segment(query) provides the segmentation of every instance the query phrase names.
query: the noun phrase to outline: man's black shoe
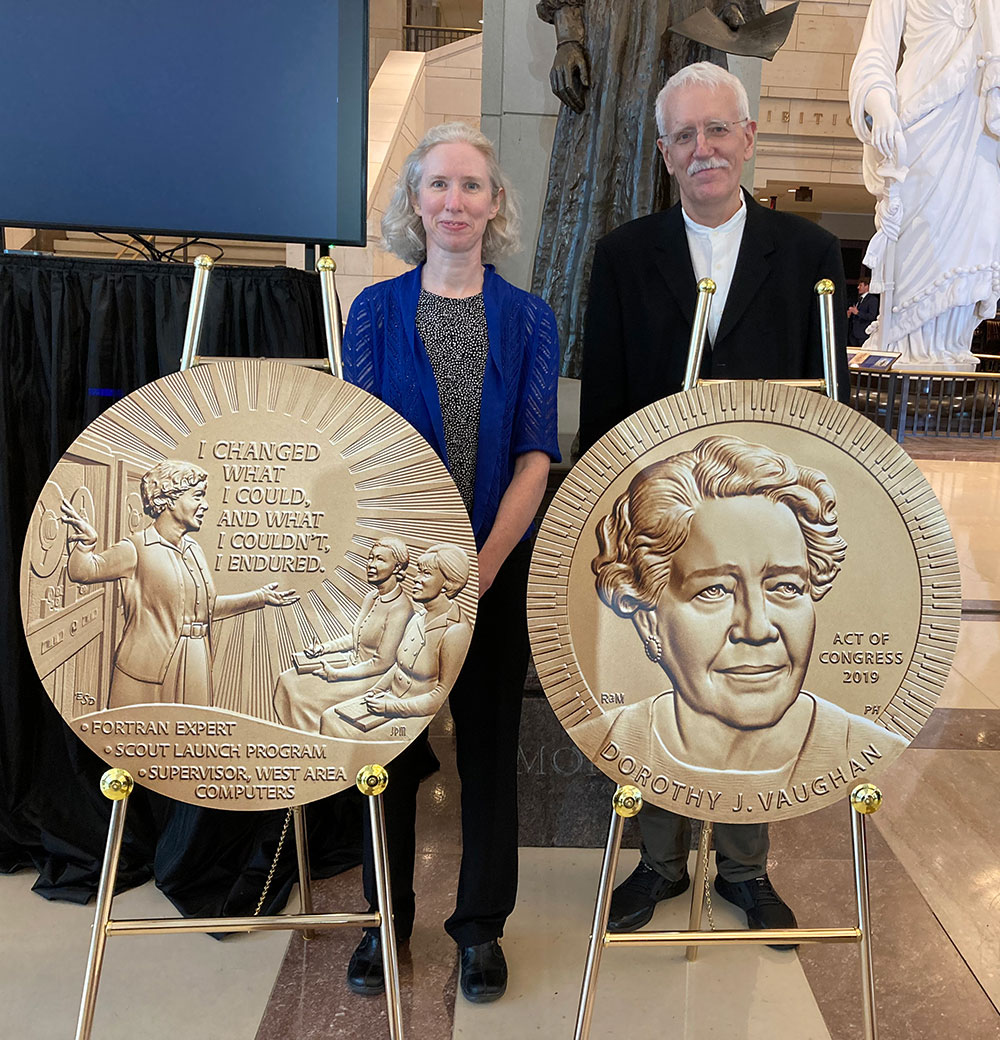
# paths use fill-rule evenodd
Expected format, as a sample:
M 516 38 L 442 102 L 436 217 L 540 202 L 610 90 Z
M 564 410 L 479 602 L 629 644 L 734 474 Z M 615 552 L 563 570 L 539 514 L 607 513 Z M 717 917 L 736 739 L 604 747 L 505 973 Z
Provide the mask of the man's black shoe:
M 505 957 L 499 944 L 495 939 L 481 944 L 460 948 L 460 985 L 463 996 L 472 1003 L 486 1003 L 497 1000 L 505 994 L 508 974 Z
M 362 940 L 352 955 L 347 970 L 347 983 L 350 990 L 356 994 L 370 996 L 382 994 L 385 988 L 381 938 L 378 930 L 366 931 Z
M 798 927 L 794 913 L 780 897 L 766 875 L 744 882 L 729 882 L 720 876 L 716 876 L 714 886 L 719 895 L 745 912 L 749 929 L 786 929 Z M 798 943 L 770 945 L 775 950 L 791 950 L 797 948 Z
M 615 888 L 612 897 L 608 925 L 609 932 L 630 932 L 642 927 L 650 920 L 657 902 L 680 895 L 690 886 L 690 879 L 686 870 L 682 877 L 675 881 L 669 881 L 641 861 L 627 879 Z

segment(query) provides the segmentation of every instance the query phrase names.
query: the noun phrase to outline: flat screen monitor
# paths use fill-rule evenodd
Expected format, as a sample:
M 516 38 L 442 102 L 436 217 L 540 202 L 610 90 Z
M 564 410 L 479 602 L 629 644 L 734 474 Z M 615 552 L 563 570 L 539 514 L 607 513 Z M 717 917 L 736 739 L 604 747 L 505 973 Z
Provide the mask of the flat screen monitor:
M 0 3 L 0 226 L 102 230 L 275 241 L 364 244 L 366 215 L 368 48 L 368 0 L 153 0 L 18 0 Z

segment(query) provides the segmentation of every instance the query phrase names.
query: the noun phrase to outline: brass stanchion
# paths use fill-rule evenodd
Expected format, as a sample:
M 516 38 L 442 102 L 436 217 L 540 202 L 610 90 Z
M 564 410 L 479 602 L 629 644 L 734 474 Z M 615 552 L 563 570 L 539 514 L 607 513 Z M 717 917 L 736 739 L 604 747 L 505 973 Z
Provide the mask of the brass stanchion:
M 819 298 L 821 339 L 826 390 L 827 396 L 838 401 L 838 380 L 836 360 L 836 346 L 834 336 L 833 295 L 835 291 L 834 282 L 829 279 L 822 279 L 816 283 L 814 290 Z
M 89 1040 L 96 1008 L 97 995 L 108 932 L 108 927 L 123 835 L 128 796 L 133 789 L 134 780 L 126 770 L 110 769 L 103 774 L 100 783 L 101 792 L 113 803 L 104 859 L 98 887 L 96 911 L 76 1032 L 76 1040 Z
M 391 890 L 386 838 L 384 810 L 381 796 L 388 783 L 387 772 L 381 765 L 369 765 L 358 772 L 357 786 L 369 799 L 370 818 L 374 850 L 375 883 L 379 908 L 379 922 L 382 951 L 390 1040 L 403 1040 L 403 1027 L 399 985 L 398 962 L 393 920 Z
M 833 306 L 834 282 L 829 279 L 820 279 L 813 288 L 819 298 L 820 310 L 820 326 L 824 379 L 811 378 L 772 380 L 789 386 L 821 390 L 834 400 L 838 400 L 838 382 L 834 328 Z M 683 389 L 687 390 L 699 385 L 732 381 L 723 379 L 701 379 L 699 375 L 702 364 L 712 297 L 716 290 L 716 283 L 710 278 L 702 278 L 698 284 L 698 298 L 689 346 L 689 350 L 683 385 Z
M 839 928 L 807 928 L 798 927 L 789 929 L 729 930 L 658 932 L 652 931 L 627 934 L 611 933 L 607 936 L 606 945 L 611 946 L 621 945 L 658 947 L 683 946 L 692 944 L 705 945 L 736 945 L 740 946 L 801 944 L 806 943 L 858 943 L 861 939 L 861 930 L 855 927 Z
M 182 371 L 191 368 L 198 359 L 198 348 L 201 339 L 208 282 L 215 261 L 207 255 L 201 254 L 193 261 L 195 269 L 180 367 Z M 302 806 L 296 806 L 289 810 L 293 817 L 299 880 L 301 914 L 307 917 L 312 914 L 311 885 L 309 870 L 308 844 Z M 332 294 L 333 306 L 337 315 L 335 352 L 329 329 L 331 322 L 326 281 L 322 282 L 324 311 L 327 317 L 328 333 L 328 348 L 331 360 L 331 371 L 340 376 L 340 360 L 339 309 L 334 290 Z M 263 904 L 284 840 L 284 830 L 258 906 L 258 911 Z M 321 274 L 329 268 L 329 283 L 332 288 L 334 261 L 326 256 L 320 262 Z M 305 930 L 302 938 L 310 939 L 315 937 L 315 931 Z M 332 367 L 335 356 L 337 367 Z
M 311 915 L 313 911 L 309 862 L 308 842 L 305 817 L 304 806 L 296 805 L 292 809 L 296 848 L 299 883 L 300 913 L 306 916 Z M 307 930 L 302 933 L 304 939 L 311 939 L 316 937 L 316 933 L 311 930 Z
M 861 784 L 850 795 L 857 918 L 855 927 L 725 930 L 700 931 L 702 911 L 706 901 L 708 861 L 713 824 L 704 821 L 698 852 L 687 931 L 649 931 L 633 933 L 608 933 L 607 928 L 614 876 L 620 849 L 623 816 L 637 813 L 643 801 L 637 788 L 618 788 L 603 864 L 576 1025 L 575 1040 L 588 1040 L 601 955 L 605 946 L 687 946 L 686 960 L 696 961 L 699 945 L 784 945 L 816 942 L 857 943 L 861 946 L 861 965 L 864 1011 L 864 1040 L 878 1040 L 871 947 L 871 930 L 865 817 L 879 809 L 883 795 L 873 784 Z M 822 389 L 836 401 L 838 389 L 833 314 L 834 282 L 823 278 L 814 288 L 820 300 L 820 325 L 825 379 L 780 380 L 794 386 Z M 685 391 L 707 380 L 699 380 L 712 293 L 716 290 L 712 279 L 702 279 L 698 285 L 698 302 L 690 342 L 684 385 Z M 626 793 L 631 811 L 622 812 L 617 801 Z
M 883 795 L 873 784 L 861 784 L 850 795 L 858 924 L 854 927 L 727 930 L 648 931 L 631 933 L 608 933 L 607 928 L 613 880 L 620 848 L 622 823 L 620 816 L 613 816 L 606 850 L 578 1014 L 575 1040 L 588 1040 L 602 947 L 625 946 L 655 947 L 687 945 L 687 959 L 692 961 L 691 951 L 701 945 L 771 945 L 797 943 L 855 943 L 860 944 L 865 1040 L 878 1040 L 871 949 L 871 931 L 865 817 L 880 808 Z M 698 875 L 703 857 L 707 868 L 708 843 L 703 829 L 690 920 L 700 922 L 701 901 L 698 896 Z M 636 788 L 618 788 L 614 813 L 619 814 L 617 800 L 626 792 L 635 792 L 628 797 L 641 808 L 641 795 Z M 622 815 L 634 815 L 637 809 Z
M 257 911 L 251 916 L 205 918 L 112 920 L 111 912 L 123 836 L 127 798 L 135 783 L 127 771 L 113 768 L 103 775 L 100 789 L 113 803 L 99 886 L 95 917 L 75 1040 L 90 1040 L 106 943 L 110 935 L 249 932 L 297 929 L 310 939 L 317 929 L 352 926 L 381 928 L 391 1040 L 403 1040 L 397 954 L 393 928 L 384 817 L 381 796 L 388 780 L 384 767 L 372 764 L 358 774 L 357 784 L 371 799 L 369 803 L 375 847 L 379 910 L 375 912 L 318 914 L 313 912 L 305 814 L 300 804 L 290 808 Z M 263 904 L 282 849 L 289 819 L 293 822 L 300 887 L 300 914 L 257 916 Z M 196 257 L 195 271 L 180 369 L 190 369 L 198 360 L 207 286 L 213 262 L 209 256 Z M 334 262 L 327 256 L 319 261 L 331 370 L 338 377 L 342 372 L 340 349 L 340 316 L 333 279 Z
M 624 818 L 634 817 L 642 809 L 642 795 L 638 788 L 630 785 L 618 786 L 612 801 L 613 808 L 602 868 L 598 894 L 595 909 L 575 1030 L 575 1040 L 586 1040 L 589 1036 L 597 979 L 603 947 L 610 937 L 607 930 L 613 886 L 620 850 Z
M 391 908 L 386 916 L 381 912 L 315 914 L 307 904 L 303 904 L 303 913 L 286 915 L 173 919 L 110 919 L 124 828 L 127 799 L 135 783 L 126 770 L 110 769 L 101 778 L 101 790 L 113 803 L 105 854 L 99 885 L 94 923 L 75 1040 L 90 1040 L 106 941 L 111 935 L 131 935 L 247 932 L 285 930 L 310 930 L 349 926 L 382 927 L 384 932 L 387 915 L 391 937 Z M 393 935 L 391 943 L 392 970 L 386 967 L 387 999 L 390 1005 L 390 1023 L 400 1023 L 391 1034 L 392 1040 L 402 1040 L 395 944 Z M 377 803 L 379 829 L 375 831 L 377 865 L 381 860 L 384 883 L 380 888 L 380 909 L 388 908 L 388 871 L 385 850 L 384 820 L 381 814 L 381 799 L 373 796 L 372 804 Z M 302 876 L 308 878 L 307 846 L 303 836 L 299 865 Z M 360 775 L 377 769 L 385 777 L 385 770 L 379 766 L 369 766 Z M 394 980 L 391 996 L 388 984 L 390 977 Z M 300 816 L 293 816 L 298 830 Z

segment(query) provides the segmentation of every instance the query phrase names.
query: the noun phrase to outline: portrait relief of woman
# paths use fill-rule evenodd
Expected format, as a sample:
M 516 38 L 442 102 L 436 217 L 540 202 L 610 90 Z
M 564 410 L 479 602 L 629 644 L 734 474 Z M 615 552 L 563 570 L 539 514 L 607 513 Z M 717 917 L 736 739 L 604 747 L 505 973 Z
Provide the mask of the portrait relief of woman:
M 596 759 L 627 755 L 657 774 L 672 776 L 684 770 L 708 774 L 738 774 L 746 786 L 773 789 L 811 781 L 837 759 L 846 761 L 872 746 L 880 755 L 906 745 L 906 738 L 803 688 L 816 633 L 816 608 L 839 576 L 849 548 L 839 533 L 836 494 L 825 475 L 765 446 L 719 434 L 641 470 L 595 527 L 599 550 L 591 565 L 602 606 L 633 623 L 635 642 L 620 653 L 643 653 L 664 672 L 663 693 L 608 710 L 575 726 L 571 735 Z
M 115 708 L 141 704 L 183 704 L 210 707 L 213 703 L 211 645 L 212 621 L 268 606 L 283 607 L 298 600 L 294 590 L 279 590 L 277 581 L 244 593 L 218 595 L 205 554 L 193 535 L 201 530 L 208 507 L 208 473 L 198 465 L 181 461 L 162 461 L 143 474 L 140 484 L 143 510 L 153 523 L 99 553 L 97 530 L 65 499 L 62 504 L 68 553 L 68 575 L 74 581 L 83 585 L 120 580 L 125 618 L 124 633 L 115 653 L 108 707 Z
M 365 692 L 353 699 L 332 704 L 320 716 L 319 731 L 324 736 L 357 737 L 359 728 L 366 733 L 392 719 L 426 720 L 433 716 L 449 694 L 461 668 L 472 637 L 472 627 L 455 598 L 467 584 L 470 569 L 467 554 L 457 545 L 441 543 L 432 546 L 417 560 L 417 573 L 413 587 L 413 600 L 416 610 L 409 619 L 395 650 L 394 663 L 380 676 L 367 682 Z
M 278 675 L 273 698 L 275 713 L 282 724 L 309 732 L 319 732 L 320 715 L 332 706 L 367 692 L 392 666 L 406 626 L 413 613 L 413 605 L 402 584 L 410 562 L 409 550 L 401 536 L 382 535 L 371 547 L 366 564 L 366 578 L 372 589 L 364 599 L 350 633 L 338 639 L 318 642 L 305 649 L 293 667 Z

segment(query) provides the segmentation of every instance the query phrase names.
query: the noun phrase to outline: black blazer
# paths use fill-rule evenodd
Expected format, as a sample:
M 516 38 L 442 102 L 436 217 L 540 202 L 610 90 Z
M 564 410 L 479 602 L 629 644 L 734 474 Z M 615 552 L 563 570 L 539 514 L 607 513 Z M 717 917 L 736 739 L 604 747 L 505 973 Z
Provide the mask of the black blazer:
M 858 314 L 850 316 L 848 320 L 848 346 L 861 346 L 867 338 L 866 328 L 879 316 L 879 295 L 869 292 L 857 304 Z
M 643 406 L 682 389 L 697 291 L 680 204 L 669 210 L 633 221 L 604 236 L 596 245 L 587 307 L 582 368 L 580 445 L 583 452 L 614 425 Z M 840 400 L 849 400 L 846 350 L 846 295 L 839 239 L 803 218 L 763 208 L 746 194 L 747 216 L 733 279 L 714 346 L 702 369 L 704 378 L 817 378 L 823 375 L 819 306 L 813 285 L 822 278 L 831 278 L 835 285 L 833 305 Z

